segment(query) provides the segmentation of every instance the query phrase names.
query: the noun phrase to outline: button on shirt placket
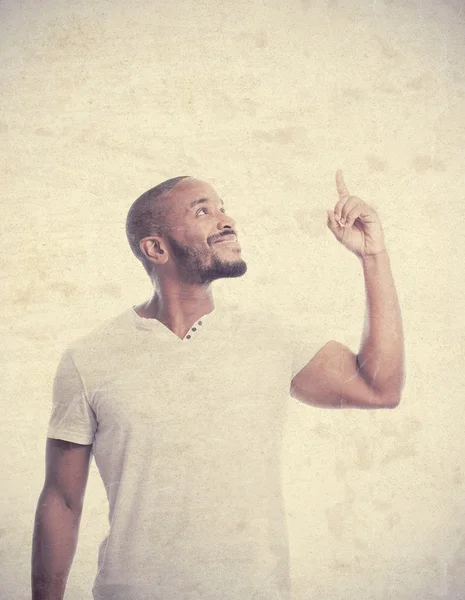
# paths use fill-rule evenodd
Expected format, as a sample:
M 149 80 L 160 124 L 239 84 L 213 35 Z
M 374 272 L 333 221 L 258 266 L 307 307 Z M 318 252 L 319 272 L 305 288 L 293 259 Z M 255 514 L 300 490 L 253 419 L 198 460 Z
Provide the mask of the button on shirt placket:
M 193 326 L 191 329 L 192 332 L 196 332 L 197 331 L 197 327 Z M 192 335 L 190 334 L 189 333 L 186 337 L 186 339 L 191 339 Z M 200 321 L 196 324 L 200 326 L 202 325 L 202 321 Z

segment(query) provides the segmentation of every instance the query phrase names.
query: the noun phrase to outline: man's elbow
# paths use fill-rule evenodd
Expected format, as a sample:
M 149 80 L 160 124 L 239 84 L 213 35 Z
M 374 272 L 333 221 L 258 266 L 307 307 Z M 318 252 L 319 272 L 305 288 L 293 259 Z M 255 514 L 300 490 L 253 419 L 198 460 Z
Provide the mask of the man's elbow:
M 83 505 L 83 494 L 69 494 L 64 491 L 51 486 L 44 486 L 44 488 L 39 499 L 38 506 L 39 510 L 62 514 L 67 513 L 71 513 L 78 523 L 82 515 Z
M 378 389 L 377 400 L 377 404 L 376 408 L 392 409 L 398 407 L 400 403 L 402 398 L 402 394 L 405 384 L 405 374 L 404 372 L 397 378 L 397 381 L 392 381 L 388 389 L 385 389 L 382 393 Z
M 402 389 L 398 389 L 396 390 L 391 390 L 381 394 L 377 394 L 376 404 L 375 408 L 388 409 L 393 409 L 399 406 L 402 396 Z
M 400 403 L 401 399 L 401 395 L 399 394 L 391 394 L 393 395 L 388 395 L 381 398 L 381 399 L 377 405 L 377 408 L 386 409 L 393 409 L 397 407 Z

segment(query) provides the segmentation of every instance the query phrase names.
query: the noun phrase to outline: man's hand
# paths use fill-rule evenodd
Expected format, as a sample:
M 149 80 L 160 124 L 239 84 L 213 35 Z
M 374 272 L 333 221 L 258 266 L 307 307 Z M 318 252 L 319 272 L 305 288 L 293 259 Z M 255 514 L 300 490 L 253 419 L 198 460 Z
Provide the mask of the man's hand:
M 378 254 L 385 252 L 384 236 L 381 224 L 376 211 L 359 198 L 350 195 L 344 182 L 342 171 L 338 170 L 336 174 L 336 183 L 339 199 L 333 211 L 328 210 L 328 227 L 340 243 L 361 258 Z

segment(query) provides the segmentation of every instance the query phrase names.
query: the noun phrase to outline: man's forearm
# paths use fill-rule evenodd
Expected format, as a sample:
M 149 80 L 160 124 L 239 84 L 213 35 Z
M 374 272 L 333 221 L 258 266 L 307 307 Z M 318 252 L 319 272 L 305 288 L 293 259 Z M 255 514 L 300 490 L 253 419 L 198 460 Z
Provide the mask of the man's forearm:
M 72 511 L 60 497 L 52 492 L 44 491 L 40 497 L 35 520 L 32 555 L 32 571 L 31 575 L 32 593 L 32 600 L 63 600 L 66 583 L 76 548 L 79 527 L 80 515 Z
M 401 314 L 396 289 L 391 270 L 389 257 L 386 251 L 379 254 L 361 258 L 364 273 L 366 294 L 366 312 L 365 325 L 360 350 L 357 358 L 360 373 L 376 393 L 391 400 L 395 404 L 399 401 L 404 381 L 404 344 Z

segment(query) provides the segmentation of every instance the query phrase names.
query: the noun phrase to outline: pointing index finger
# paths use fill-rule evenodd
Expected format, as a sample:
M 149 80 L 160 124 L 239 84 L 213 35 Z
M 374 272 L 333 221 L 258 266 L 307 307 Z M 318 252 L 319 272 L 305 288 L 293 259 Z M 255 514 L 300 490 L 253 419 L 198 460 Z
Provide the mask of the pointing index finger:
M 347 199 L 350 195 L 345 184 L 343 176 L 342 170 L 338 169 L 336 172 L 336 185 L 339 196 L 342 199 Z

